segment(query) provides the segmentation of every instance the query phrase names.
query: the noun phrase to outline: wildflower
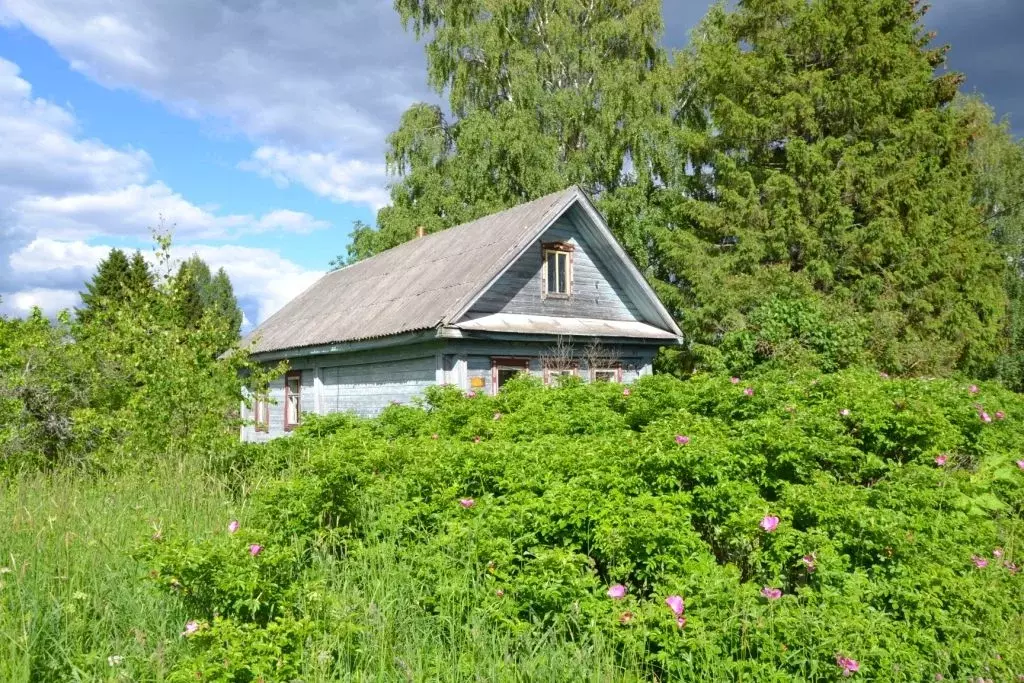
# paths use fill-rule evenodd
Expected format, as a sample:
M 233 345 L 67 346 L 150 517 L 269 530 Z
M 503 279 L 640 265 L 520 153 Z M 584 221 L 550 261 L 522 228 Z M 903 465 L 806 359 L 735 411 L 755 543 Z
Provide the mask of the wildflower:
M 780 521 L 777 516 L 767 515 L 761 520 L 760 525 L 763 530 L 769 533 L 773 532 L 777 527 Z
M 889 374 L 883 371 L 879 373 L 880 378 L 884 380 L 889 378 Z
M 627 588 L 621 584 L 615 584 L 610 586 L 607 592 L 608 597 L 615 599 L 620 599 L 624 598 L 627 592 Z
M 762 596 L 771 601 L 778 600 L 782 595 L 781 589 L 766 586 L 762 588 L 761 593 Z
M 935 457 L 935 462 L 939 467 L 943 466 L 947 463 L 948 459 L 948 454 L 941 454 Z
M 744 394 L 749 397 L 752 397 L 755 393 L 753 388 L 749 387 L 748 387 L 743 390 Z
M 1003 557 L 1004 553 L 1003 549 L 998 547 L 993 550 L 992 555 L 997 559 L 999 559 Z
M 840 415 L 844 417 L 848 417 L 851 413 L 850 409 L 845 408 L 840 411 Z
M 495 595 L 500 598 L 504 596 L 505 593 L 503 589 L 498 589 L 495 591 Z
M 730 380 L 732 384 L 739 384 L 741 378 L 733 376 Z
M 936 673 L 933 678 L 937 681 L 941 681 L 944 680 L 944 676 L 940 673 Z
M 471 390 L 467 393 L 467 397 L 469 398 L 473 398 L 477 395 L 475 391 Z
M 978 411 L 979 419 L 984 423 L 990 423 L 992 420 L 991 416 L 985 411 L 982 409 Z
M 679 628 L 685 628 L 685 626 L 687 622 L 685 617 L 681 616 L 680 616 L 676 618 L 676 623 Z
M 492 419 L 496 421 L 501 419 L 503 415 L 499 412 L 495 412 Z
M 228 525 L 228 532 L 234 534 L 239 530 L 240 526 L 239 522 L 236 520 L 231 520 Z
M 474 499 L 470 498 L 463 498 L 458 501 L 463 508 L 468 509 L 474 507 L 476 503 Z
M 192 635 L 199 630 L 199 623 L 194 620 L 190 620 L 185 624 L 185 628 L 181 635 L 187 637 Z
M 666 598 L 665 603 L 677 617 L 681 617 L 684 613 L 685 607 L 684 601 L 682 597 L 678 595 L 673 595 Z
M 473 443 L 480 443 L 481 441 L 481 437 L 479 436 L 474 436 L 473 441 Z
M 1017 460 L 1016 463 L 1019 469 L 1024 470 L 1024 460 Z
M 0 567 L 0 575 L 11 573 L 13 570 L 9 567 L 3 566 L 5 567 Z
M 260 554 L 263 550 L 263 546 L 259 544 L 251 544 L 249 547 L 249 551 L 250 555 L 254 557 Z
M 982 557 L 973 554 L 972 559 L 973 564 L 978 568 L 982 569 L 988 566 L 988 560 Z
M 631 394 L 631 392 L 629 388 L 625 388 L 622 393 L 623 393 L 623 396 L 630 396 Z
M 624 611 L 620 616 L 618 621 L 622 624 L 628 624 L 634 619 L 634 614 L 630 611 Z
M 979 393 L 979 389 L 977 385 L 973 384 L 969 386 L 968 390 L 970 394 L 974 395 Z
M 808 555 L 803 556 L 802 560 L 801 560 L 805 568 L 808 573 L 812 573 L 816 570 L 816 566 L 814 554 L 813 553 Z
M 676 435 L 675 438 L 676 443 L 680 445 L 687 445 L 690 441 L 690 437 L 683 435 Z
M 107 657 L 108 665 L 112 667 L 116 667 L 121 665 L 123 661 L 123 657 L 120 655 L 112 655 Z
M 439 437 L 440 436 L 436 433 L 434 433 L 430 436 L 433 440 L 437 440 Z
M 1016 564 L 1012 562 L 1006 561 L 1004 565 L 1010 572 L 1011 574 L 1015 574 L 1019 572 L 1020 568 Z
M 836 655 L 836 664 L 843 670 L 842 675 L 847 677 L 858 671 L 859 671 L 859 662 L 851 658 L 841 655 Z

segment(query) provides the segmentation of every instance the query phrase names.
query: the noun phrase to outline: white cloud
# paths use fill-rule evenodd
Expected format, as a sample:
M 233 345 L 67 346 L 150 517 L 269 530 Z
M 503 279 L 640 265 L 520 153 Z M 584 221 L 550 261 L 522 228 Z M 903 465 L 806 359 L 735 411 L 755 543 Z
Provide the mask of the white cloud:
M 184 244 L 171 248 L 172 270 L 184 259 L 196 253 L 215 271 L 223 267 L 230 278 L 246 320 L 258 323 L 271 315 L 323 275 L 322 271 L 308 270 L 268 249 L 231 246 L 213 246 L 201 244 Z M 34 306 L 40 306 L 48 315 L 80 304 L 78 292 L 82 282 L 92 275 L 97 265 L 110 252 L 111 246 L 93 246 L 80 241 L 66 241 L 40 238 L 13 253 L 11 260 L 13 274 L 19 281 L 31 284 L 15 292 L 4 295 L 0 311 L 19 315 L 27 312 Z M 153 252 L 143 252 L 152 266 L 156 266 Z
M 263 146 L 255 151 L 250 159 L 240 166 L 271 179 L 281 187 L 296 182 L 319 195 L 336 201 L 365 203 L 377 210 L 389 202 L 388 192 L 384 189 L 386 174 L 384 163 L 370 163 L 354 159 L 344 160 L 334 154 L 313 152 L 297 153 L 279 147 Z
M 172 3 L 141 0 L 0 0 L 0 14 L 28 28 L 54 46 L 77 70 L 110 87 L 132 87 L 190 117 L 220 119 L 254 139 L 299 150 L 334 151 L 345 158 L 380 159 L 384 138 L 410 100 L 427 97 L 423 50 L 404 29 L 390 2 L 379 0 L 281 0 L 273 2 L 248 2 L 244 0 L 178 0 Z
M 307 233 L 329 225 L 303 212 L 280 209 L 258 216 L 243 214 L 222 214 L 213 209 L 195 205 L 163 183 L 150 178 L 150 157 L 142 150 L 112 148 L 101 141 L 80 139 L 75 118 L 68 110 L 32 96 L 32 89 L 13 63 L 0 58 L 0 298 L 0 310 L 21 314 L 37 304 L 49 313 L 78 304 L 78 291 L 110 248 L 87 243 L 116 237 L 118 241 L 148 239 L 150 230 L 162 217 L 177 239 L 191 246 L 181 248 L 210 255 L 213 268 L 223 265 L 233 280 L 250 319 L 261 320 L 267 311 L 275 310 L 317 275 L 267 250 L 205 246 L 195 241 L 212 238 L 222 240 L 244 234 L 271 232 Z

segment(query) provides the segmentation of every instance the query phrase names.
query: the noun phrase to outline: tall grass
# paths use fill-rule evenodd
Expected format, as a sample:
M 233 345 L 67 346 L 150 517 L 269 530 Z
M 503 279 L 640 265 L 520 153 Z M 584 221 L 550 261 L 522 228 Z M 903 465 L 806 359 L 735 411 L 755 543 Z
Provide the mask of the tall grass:
M 164 465 L 153 471 L 95 477 L 73 472 L 23 474 L 0 484 L 0 560 L 0 672 L 0 680 L 7 682 L 97 680 L 119 675 L 131 680 L 161 680 L 181 643 L 178 637 L 184 617 L 177 605 L 154 591 L 142 579 L 146 570 L 129 556 L 133 548 L 160 528 L 173 526 L 184 531 L 200 530 L 227 517 L 233 506 L 222 481 L 190 465 Z
M 159 530 L 201 538 L 223 529 L 228 519 L 245 517 L 246 483 L 231 482 L 200 464 L 162 464 L 151 470 L 90 477 L 77 472 L 25 473 L 0 484 L 0 650 L 0 681 L 165 681 L 189 645 L 179 634 L 190 617 L 175 600 L 157 591 L 146 579 L 147 568 L 132 557 L 132 551 Z M 611 646 L 590 635 L 573 641 L 563 629 L 537 627 L 523 633 L 497 627 L 477 605 L 450 603 L 426 611 L 420 600 L 422 586 L 398 558 L 395 546 L 385 537 L 353 555 L 317 551 L 306 575 L 306 599 L 315 622 L 304 650 L 303 681 L 433 681 L 639 680 L 639 676 L 614 658 Z M 469 565 L 464 575 L 439 577 L 446 582 L 478 580 Z

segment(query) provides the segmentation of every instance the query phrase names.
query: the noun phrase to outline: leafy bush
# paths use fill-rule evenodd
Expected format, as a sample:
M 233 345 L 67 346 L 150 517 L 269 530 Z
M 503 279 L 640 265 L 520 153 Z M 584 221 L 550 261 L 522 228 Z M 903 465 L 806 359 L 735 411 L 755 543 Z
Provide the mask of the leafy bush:
M 1024 577 L 1020 574 L 1024 505 L 1024 399 L 991 384 L 976 388 L 953 380 L 891 380 L 872 371 L 848 370 L 834 375 L 782 372 L 741 380 L 701 374 L 685 382 L 662 376 L 646 378 L 627 389 L 611 383 L 546 390 L 528 381 L 512 382 L 498 397 L 467 397 L 450 388 L 431 389 L 423 408 L 393 406 L 375 421 L 336 416 L 309 422 L 289 437 L 248 452 L 247 478 L 262 482 L 253 493 L 252 517 L 235 536 L 219 533 L 204 542 L 164 539 L 149 551 L 161 579 L 217 637 L 190 638 L 190 658 L 181 664 L 182 676 L 239 661 L 232 675 L 247 676 L 237 656 L 224 653 L 249 638 L 284 672 L 310 658 L 297 643 L 305 636 L 307 647 L 340 611 L 348 629 L 371 630 L 374 616 L 353 614 L 310 574 L 310 556 L 365 568 L 391 557 L 412 587 L 402 619 L 477 624 L 521 635 L 542 629 L 579 642 L 606 641 L 639 675 L 664 679 L 832 680 L 848 673 L 878 679 L 1008 679 L 1024 672 Z M 352 657 L 345 640 L 324 654 L 322 675 L 345 676 Z M 366 577 L 346 575 L 357 595 L 381 590 Z M 686 611 L 677 616 L 664 602 L 672 595 L 683 596 Z M 253 541 L 267 546 L 256 557 L 245 550 Z M 617 583 L 625 587 L 623 598 L 607 594 Z M 390 675 L 412 675 L 396 663 Z M 374 600 L 400 599 L 386 590 Z

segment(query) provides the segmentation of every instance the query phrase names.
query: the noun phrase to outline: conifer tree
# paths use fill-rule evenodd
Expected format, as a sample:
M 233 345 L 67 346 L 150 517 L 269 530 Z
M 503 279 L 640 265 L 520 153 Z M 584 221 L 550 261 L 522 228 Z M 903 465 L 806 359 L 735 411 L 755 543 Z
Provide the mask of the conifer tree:
M 242 313 L 237 302 L 230 279 L 222 267 L 220 268 L 212 278 L 208 288 L 208 297 L 206 308 L 224 321 L 232 341 L 239 339 L 242 320 Z
M 960 75 L 941 71 L 947 49 L 933 47 L 920 22 L 924 11 L 915 0 L 741 0 L 734 11 L 716 5 L 702 24 L 686 57 L 687 88 L 701 117 L 702 137 L 689 136 L 681 153 L 690 159 L 666 184 L 679 194 L 671 220 L 658 239 L 660 275 L 675 284 L 660 289 L 671 296 L 698 358 L 716 355 L 708 347 L 746 349 L 748 358 L 770 359 L 780 346 L 765 330 L 789 329 L 801 341 L 826 348 L 838 341 L 827 335 L 846 324 L 850 340 L 862 335 L 870 358 L 889 371 L 928 373 L 989 368 L 998 349 L 1005 307 L 1001 264 L 973 198 L 974 174 L 968 152 L 971 134 L 961 112 L 949 106 L 962 80 Z M 776 314 L 751 325 L 764 302 L 774 302 Z
M 80 294 L 82 303 L 76 312 L 77 317 L 80 322 L 85 322 L 89 320 L 98 308 L 124 299 L 129 278 L 130 264 L 124 252 L 115 248 L 110 251 L 107 257 L 98 264 L 96 272 Z

